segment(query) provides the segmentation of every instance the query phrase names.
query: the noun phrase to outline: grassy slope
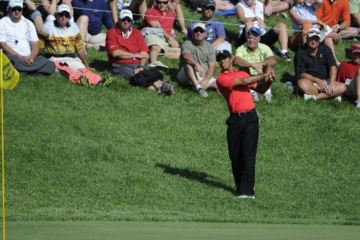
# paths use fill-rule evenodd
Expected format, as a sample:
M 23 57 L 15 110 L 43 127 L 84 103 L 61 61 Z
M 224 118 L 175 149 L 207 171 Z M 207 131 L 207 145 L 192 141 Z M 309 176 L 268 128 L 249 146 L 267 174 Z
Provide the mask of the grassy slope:
M 16 220 L 144 220 L 250 222 L 289 223 L 325 223 L 360 224 L 359 213 L 360 196 L 358 171 L 360 151 L 357 144 L 360 134 L 359 114 L 349 103 L 321 102 L 305 102 L 286 91 L 280 82 L 285 72 L 293 73 L 292 64 L 285 64 L 280 61 L 276 68 L 279 82 L 274 84 L 274 101 L 271 105 L 261 102 L 257 105 L 261 116 L 261 132 L 257 166 L 256 201 L 240 201 L 232 195 L 233 182 L 225 142 L 225 121 L 227 114 L 225 101 L 215 93 L 211 93 L 209 99 L 200 99 L 195 93 L 178 88 L 174 98 L 162 98 L 143 89 L 132 87 L 118 78 L 110 88 L 87 89 L 70 83 L 60 76 L 52 77 L 35 77 L 23 75 L 20 85 L 12 92 L 6 92 L 5 107 L 6 125 L 7 195 L 8 219 Z M 104 54 L 91 51 L 93 66 L 101 67 L 106 58 Z M 177 68 L 177 61 L 167 61 L 173 68 Z M 344 43 L 339 49 L 343 49 L 350 43 Z M 222 19 L 230 23 L 234 18 Z

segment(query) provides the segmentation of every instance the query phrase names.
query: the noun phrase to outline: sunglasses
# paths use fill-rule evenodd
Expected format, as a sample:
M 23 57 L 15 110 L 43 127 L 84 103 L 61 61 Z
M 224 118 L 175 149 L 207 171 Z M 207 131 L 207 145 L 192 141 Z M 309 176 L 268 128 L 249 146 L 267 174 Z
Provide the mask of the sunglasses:
M 205 31 L 201 28 L 197 28 L 193 30 L 194 33 L 198 33 L 199 32 L 204 33 Z
M 126 17 L 120 20 L 123 22 L 131 23 L 133 21 L 128 17 Z
M 70 14 L 66 12 L 62 12 L 58 14 L 60 15 L 58 16 L 63 17 L 70 18 Z
M 213 6 L 207 6 L 209 7 L 205 7 L 204 10 L 210 10 L 214 12 L 215 11 L 215 7 Z
M 17 12 L 16 11 L 20 12 L 24 9 L 18 6 L 16 7 L 11 8 L 12 13 L 13 12 Z
M 164 4 L 164 5 L 168 4 L 168 1 L 162 1 L 156 0 L 157 4 Z

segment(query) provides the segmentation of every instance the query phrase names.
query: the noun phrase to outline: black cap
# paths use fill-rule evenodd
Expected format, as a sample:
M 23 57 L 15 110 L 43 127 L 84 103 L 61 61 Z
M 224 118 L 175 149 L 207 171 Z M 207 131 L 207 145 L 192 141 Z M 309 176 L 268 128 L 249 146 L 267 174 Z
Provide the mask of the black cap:
M 231 57 L 231 53 L 227 50 L 221 50 L 223 51 L 219 51 L 216 56 L 216 58 L 217 62 L 218 62 L 229 57 Z
M 214 6 L 212 7 L 216 8 L 216 4 L 215 0 L 205 0 L 203 4 L 203 8 L 209 7 L 210 6 Z

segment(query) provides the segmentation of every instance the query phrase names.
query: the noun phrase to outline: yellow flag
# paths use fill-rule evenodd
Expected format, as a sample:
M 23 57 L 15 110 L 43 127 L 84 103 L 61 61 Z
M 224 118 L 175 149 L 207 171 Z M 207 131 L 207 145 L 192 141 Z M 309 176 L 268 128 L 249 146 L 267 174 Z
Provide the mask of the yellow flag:
M 2 82 L 0 86 L 2 86 L 3 89 L 11 89 L 15 88 L 15 87 L 19 81 L 19 77 L 20 77 L 19 73 L 13 66 L 9 60 L 6 56 L 2 51 L 0 51 L 1 57 L 0 74 L 0 79 Z

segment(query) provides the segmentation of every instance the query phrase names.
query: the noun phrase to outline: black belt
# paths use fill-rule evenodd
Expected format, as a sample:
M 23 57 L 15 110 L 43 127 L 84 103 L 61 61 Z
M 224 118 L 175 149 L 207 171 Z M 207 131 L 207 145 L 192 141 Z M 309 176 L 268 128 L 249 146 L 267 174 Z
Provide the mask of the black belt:
M 58 58 L 64 57 L 68 57 L 75 58 L 76 56 L 76 54 L 54 54 L 46 53 L 45 56 L 46 58 L 55 57 L 60 57 Z
M 231 115 L 237 116 L 244 117 L 252 113 L 256 112 L 256 109 L 254 108 L 250 110 L 249 111 L 236 113 L 231 113 Z

